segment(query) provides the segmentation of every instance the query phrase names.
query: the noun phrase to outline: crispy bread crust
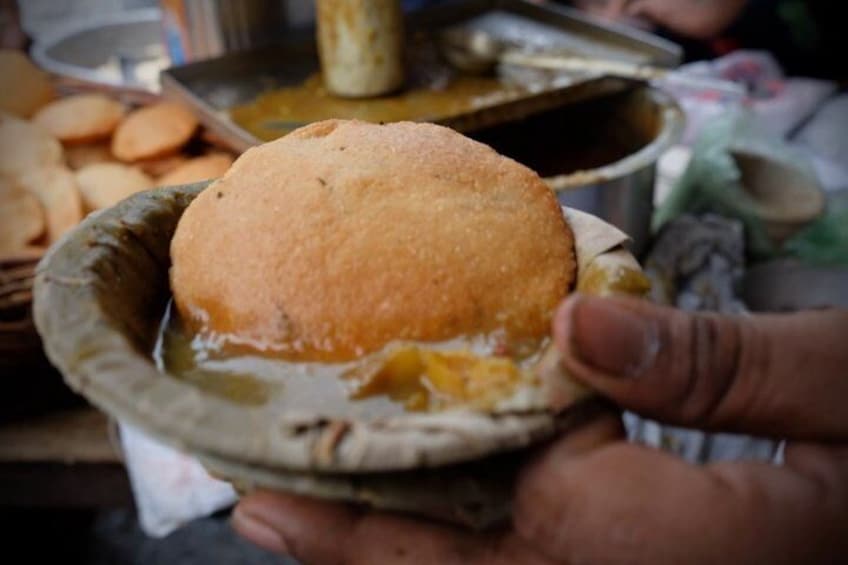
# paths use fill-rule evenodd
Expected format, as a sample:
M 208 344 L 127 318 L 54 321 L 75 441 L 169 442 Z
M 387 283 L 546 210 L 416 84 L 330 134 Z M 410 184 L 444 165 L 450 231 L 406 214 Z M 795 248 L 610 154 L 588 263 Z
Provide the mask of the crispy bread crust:
M 171 282 L 177 309 L 196 328 L 229 336 L 233 341 L 274 348 L 288 357 L 305 360 L 346 360 L 376 350 L 396 338 L 432 341 L 502 329 L 517 337 L 545 336 L 553 309 L 567 293 L 575 276 L 574 241 L 554 195 L 533 171 L 443 126 L 407 123 L 376 125 L 353 121 L 325 121 L 300 129 L 277 141 L 250 150 L 188 207 L 173 237 Z

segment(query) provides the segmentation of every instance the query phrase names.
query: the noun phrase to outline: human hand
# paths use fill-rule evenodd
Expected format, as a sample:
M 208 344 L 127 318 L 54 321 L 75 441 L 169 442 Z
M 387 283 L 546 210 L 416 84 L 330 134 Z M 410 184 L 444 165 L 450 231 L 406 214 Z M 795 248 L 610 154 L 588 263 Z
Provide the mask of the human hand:
M 646 20 L 684 36 L 696 39 L 710 39 L 716 37 L 734 22 L 739 17 L 748 0 L 577 0 L 576 6 L 591 14 L 602 18 L 627 22 Z
M 725 462 L 696 467 L 658 450 L 621 441 L 621 426 L 615 418 L 603 418 L 555 442 L 523 470 L 516 484 L 512 524 L 506 530 L 481 534 L 401 516 L 277 493 L 261 492 L 245 497 L 234 512 L 233 527 L 258 544 L 309 563 L 495 564 L 500 563 L 803 563 L 838 562 L 848 550 L 848 312 L 828 311 L 779 316 L 722 317 L 715 315 L 692 315 L 628 299 L 602 299 L 576 295 L 567 300 L 556 315 L 553 332 L 569 373 L 626 408 L 667 423 L 718 430 L 750 433 L 788 439 L 783 467 L 751 462 Z

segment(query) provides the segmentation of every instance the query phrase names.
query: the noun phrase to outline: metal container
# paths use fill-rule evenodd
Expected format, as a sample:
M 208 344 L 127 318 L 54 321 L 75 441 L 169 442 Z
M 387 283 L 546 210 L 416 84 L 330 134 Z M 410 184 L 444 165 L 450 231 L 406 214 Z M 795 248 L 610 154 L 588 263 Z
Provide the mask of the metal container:
M 161 12 L 154 8 L 94 16 L 83 21 L 72 21 L 41 36 L 32 48 L 31 55 L 38 65 L 55 74 L 89 82 L 118 87 L 141 88 L 151 91 L 159 91 L 159 72 L 168 66 L 169 60 L 162 42 L 161 25 Z
M 667 94 L 631 81 L 590 75 L 573 77 L 566 85 L 551 84 L 487 102 L 476 109 L 455 115 L 426 115 L 418 118 L 446 125 L 484 141 L 540 172 L 562 196 L 562 202 L 604 218 L 634 237 L 633 252 L 642 253 L 649 239 L 656 162 L 661 154 L 677 141 L 682 131 L 683 114 Z M 574 11 L 547 3 L 537 4 L 521 0 L 472 0 L 458 3 L 451 2 L 410 15 L 406 21 L 409 38 L 457 25 L 479 28 L 504 41 L 523 42 L 539 48 L 547 46 L 569 47 L 593 56 L 670 66 L 679 63 L 680 48 L 659 38 L 630 29 L 602 25 Z M 261 141 L 231 118 L 230 109 L 273 89 L 298 85 L 318 70 L 318 60 L 313 33 L 289 33 L 275 46 L 170 69 L 162 75 L 164 93 L 195 108 L 206 126 L 233 146 L 245 149 Z M 291 127 L 305 124 L 301 121 L 292 121 Z
M 585 18 L 581 13 L 548 3 L 537 4 L 524 0 L 471 0 L 462 2 L 450 2 L 409 14 L 406 20 L 407 40 L 426 39 L 444 28 L 461 25 L 483 30 L 500 40 L 525 43 L 534 48 L 569 48 L 593 56 L 605 56 L 661 66 L 673 66 L 679 63 L 682 54 L 679 47 L 660 38 L 630 29 L 607 25 Z M 261 142 L 258 137 L 231 119 L 230 109 L 251 102 L 262 94 L 276 89 L 300 85 L 319 70 L 319 66 L 314 29 L 288 30 L 275 45 L 172 68 L 161 74 L 164 95 L 181 101 L 195 109 L 206 127 L 234 147 L 245 149 Z M 407 118 L 436 122 L 466 133 L 498 123 L 521 119 L 532 114 L 631 86 L 620 81 L 616 84 L 596 75 L 575 75 L 564 80 L 531 85 L 524 91 L 496 97 L 482 97 L 474 109 L 456 114 L 431 113 Z M 406 50 L 413 51 L 426 58 L 419 42 Z M 305 125 L 309 121 L 291 120 L 292 126 Z M 420 74 L 439 77 L 432 70 Z M 280 130 L 281 136 L 292 128 Z
M 684 122 L 683 113 L 671 97 L 662 91 L 648 86 L 637 86 L 618 93 L 595 98 L 539 114 L 523 120 L 469 134 L 536 170 L 558 194 L 561 204 L 594 214 L 617 226 L 633 238 L 631 250 L 638 256 L 644 252 L 649 241 L 657 160 L 663 153 L 681 138 Z
M 403 85 L 405 77 L 403 12 L 399 0 L 361 0 L 355 5 L 346 0 L 317 0 L 318 15 L 317 24 L 317 38 L 322 71 L 325 85 L 336 96 L 362 98 L 384 95 L 399 90 Z
M 638 257 L 646 251 L 651 238 L 651 222 L 654 206 L 654 192 L 657 162 L 662 154 L 681 139 L 685 122 L 683 112 L 672 98 L 664 92 L 653 88 L 643 88 L 631 93 L 618 104 L 612 106 L 606 120 L 596 123 L 596 127 L 605 129 L 611 138 L 615 137 L 617 128 L 632 127 L 638 132 L 633 142 L 644 145 L 622 159 L 594 169 L 546 179 L 559 194 L 561 204 L 593 213 L 620 228 L 632 238 L 632 251 Z
M 286 29 L 306 24 L 314 18 L 314 3 L 301 0 L 160 0 L 163 12 L 163 26 L 169 54 L 174 63 L 179 65 L 263 46 L 275 42 L 285 35 Z

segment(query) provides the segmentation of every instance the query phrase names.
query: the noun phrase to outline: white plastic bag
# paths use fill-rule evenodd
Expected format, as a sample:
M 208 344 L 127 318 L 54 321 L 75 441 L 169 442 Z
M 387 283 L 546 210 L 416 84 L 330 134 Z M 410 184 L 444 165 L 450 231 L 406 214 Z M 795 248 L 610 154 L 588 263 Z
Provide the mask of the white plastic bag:
M 145 533 L 153 537 L 164 537 L 191 520 L 209 515 L 219 510 L 233 505 L 238 497 L 229 483 L 212 478 L 196 460 L 151 438 L 132 426 L 120 423 L 120 435 L 125 461 L 139 515 L 139 522 Z

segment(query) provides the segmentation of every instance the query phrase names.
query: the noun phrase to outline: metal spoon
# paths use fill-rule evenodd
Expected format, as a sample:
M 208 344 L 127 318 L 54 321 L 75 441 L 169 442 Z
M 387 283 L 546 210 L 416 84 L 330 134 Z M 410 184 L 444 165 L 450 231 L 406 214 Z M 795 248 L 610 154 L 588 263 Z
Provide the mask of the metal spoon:
M 747 95 L 744 87 L 725 80 L 694 76 L 658 67 L 595 58 L 546 53 L 531 53 L 512 47 L 483 31 L 458 28 L 451 28 L 442 32 L 438 38 L 439 50 L 451 65 L 460 70 L 476 74 L 487 73 L 500 63 L 541 69 L 587 73 L 596 73 L 646 82 L 663 82 L 669 85 L 701 90 L 715 90 L 738 97 Z

